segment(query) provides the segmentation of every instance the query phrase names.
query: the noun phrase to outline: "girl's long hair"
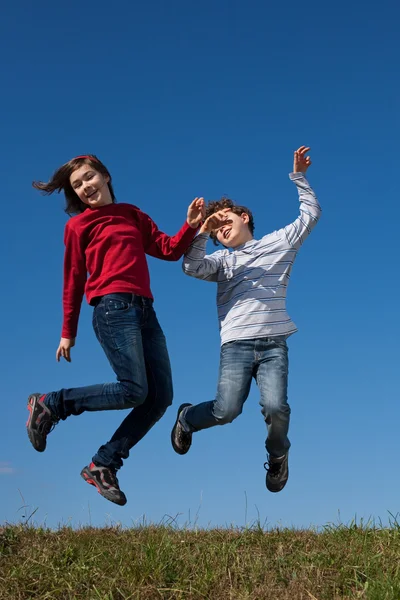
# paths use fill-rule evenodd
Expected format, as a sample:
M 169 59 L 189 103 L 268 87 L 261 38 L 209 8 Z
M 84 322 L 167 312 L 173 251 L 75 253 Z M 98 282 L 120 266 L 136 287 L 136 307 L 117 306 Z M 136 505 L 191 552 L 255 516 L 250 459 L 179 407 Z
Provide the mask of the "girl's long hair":
M 55 192 L 59 193 L 64 192 L 66 201 L 65 212 L 70 215 L 74 215 L 82 213 L 88 206 L 81 201 L 71 185 L 70 181 L 70 177 L 73 172 L 84 164 L 87 164 L 104 176 L 109 177 L 108 188 L 109 188 L 113 203 L 116 202 L 115 194 L 113 189 L 111 176 L 108 170 L 102 162 L 94 155 L 90 154 L 76 157 L 72 159 L 57 169 L 51 178 L 48 182 L 36 181 L 32 183 L 33 187 L 41 191 L 47 196 Z

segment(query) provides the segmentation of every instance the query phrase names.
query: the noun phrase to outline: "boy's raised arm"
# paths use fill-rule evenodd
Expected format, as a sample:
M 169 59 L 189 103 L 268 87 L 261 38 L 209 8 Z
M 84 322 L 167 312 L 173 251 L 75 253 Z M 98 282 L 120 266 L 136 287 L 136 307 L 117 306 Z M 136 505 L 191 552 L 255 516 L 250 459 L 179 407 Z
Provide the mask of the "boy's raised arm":
M 314 191 L 309 184 L 305 176 L 306 171 L 311 164 L 310 157 L 304 155 L 311 149 L 302 145 L 294 154 L 294 161 L 293 172 L 289 175 L 290 179 L 294 182 L 298 190 L 300 203 L 300 213 L 296 220 L 281 231 L 284 232 L 287 241 L 290 246 L 297 249 L 301 246 L 304 241 L 318 221 L 321 213 L 321 208 Z

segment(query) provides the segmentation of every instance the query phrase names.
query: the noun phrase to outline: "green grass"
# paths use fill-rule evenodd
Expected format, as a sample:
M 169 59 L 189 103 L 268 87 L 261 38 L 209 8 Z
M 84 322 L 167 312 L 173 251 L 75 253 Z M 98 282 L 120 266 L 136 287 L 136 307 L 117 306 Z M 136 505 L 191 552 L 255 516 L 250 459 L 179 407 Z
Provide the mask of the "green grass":
M 0 528 L 0 600 L 60 599 L 83 600 L 150 600 L 155 599 L 193 600 L 197 599 L 220 600 L 333 600 L 355 598 L 370 600 L 400 600 L 400 527 L 396 521 L 386 528 L 353 523 L 349 525 L 329 526 L 320 531 L 281 529 L 265 530 L 259 526 L 243 529 L 216 529 L 208 530 L 182 529 L 165 525 L 136 527 L 131 529 L 113 527 L 101 529 L 83 528 L 76 530 L 64 526 L 56 531 L 25 525 L 13 525 Z

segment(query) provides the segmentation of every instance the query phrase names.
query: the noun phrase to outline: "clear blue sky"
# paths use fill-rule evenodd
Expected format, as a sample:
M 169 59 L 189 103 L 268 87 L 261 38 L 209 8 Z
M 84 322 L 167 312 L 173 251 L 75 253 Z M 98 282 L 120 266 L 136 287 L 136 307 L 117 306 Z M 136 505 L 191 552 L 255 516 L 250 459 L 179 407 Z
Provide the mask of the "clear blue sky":
M 1 244 L 2 317 L 1 324 L 2 408 L 0 444 L 0 521 L 22 519 L 22 496 L 38 523 L 104 524 L 116 521 L 128 526 L 144 518 L 157 523 L 167 515 L 202 525 L 246 524 L 258 517 L 272 525 L 320 525 L 361 516 L 383 518 L 399 509 L 399 332 L 398 231 L 400 214 L 398 194 L 399 83 L 398 4 L 393 1 L 351 3 L 233 1 L 175 2 L 30 2 L 18 0 L 5 6 L 0 24 L 0 47 L 2 59 L 1 130 L 2 199 Z M 230 425 L 198 433 L 189 454 L 182 458 L 172 451 L 169 437 L 178 404 L 214 398 L 220 356 L 214 285 L 184 277 L 179 264 L 150 260 L 155 307 L 168 340 L 174 376 L 175 404 L 131 454 L 119 476 L 129 503 L 122 509 L 104 500 L 78 476 L 99 445 L 110 438 L 125 413 L 88 413 L 59 424 L 49 438 L 45 454 L 34 453 L 25 432 L 27 394 L 112 380 L 113 375 L 91 328 L 91 309 L 84 305 L 72 364 L 57 364 L 54 358 L 60 335 L 63 240 L 65 217 L 62 196 L 43 197 L 30 187 L 32 179 L 44 179 L 74 155 L 94 152 L 110 167 L 118 200 L 139 205 L 164 231 L 174 234 L 184 221 L 188 203 L 196 196 L 214 199 L 225 193 L 254 210 L 257 237 L 295 220 L 298 210 L 297 191 L 288 178 L 294 149 L 303 144 L 311 145 L 313 164 L 308 175 L 323 208 L 322 219 L 299 254 L 289 287 L 288 308 L 300 331 L 290 339 L 291 471 L 288 487 L 276 496 L 267 492 L 263 467 L 265 428 L 259 408 L 257 387 L 253 387 L 242 416 Z

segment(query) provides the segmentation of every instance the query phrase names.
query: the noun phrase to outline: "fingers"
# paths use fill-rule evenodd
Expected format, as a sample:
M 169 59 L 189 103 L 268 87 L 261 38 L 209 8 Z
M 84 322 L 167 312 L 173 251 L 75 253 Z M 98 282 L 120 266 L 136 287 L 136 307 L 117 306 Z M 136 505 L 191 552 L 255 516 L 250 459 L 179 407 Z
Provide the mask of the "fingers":
M 294 153 L 293 172 L 298 173 L 306 173 L 307 169 L 312 163 L 311 158 L 305 155 L 311 148 L 307 146 L 302 146 L 295 150 Z
M 67 347 L 61 344 L 60 344 L 56 352 L 56 358 L 57 362 L 60 362 L 61 357 L 65 359 L 67 362 L 71 362 L 70 347 Z
M 215 213 L 209 216 L 207 220 L 209 223 L 216 224 L 222 223 L 228 219 L 228 217 L 220 213 Z
M 194 202 L 196 203 L 193 208 L 198 210 L 200 213 L 199 218 L 204 221 L 202 228 L 202 232 L 216 231 L 229 222 L 228 214 L 231 210 L 231 208 L 225 208 L 218 211 L 209 216 L 205 220 L 206 212 L 206 207 L 205 203 L 204 198 L 195 198 Z M 192 203 L 190 206 L 194 205 Z
M 305 161 L 308 165 L 307 161 L 311 159 L 310 158 L 305 156 L 306 153 L 310 151 L 310 147 L 302 146 L 298 149 L 299 150 L 294 151 L 294 160 L 301 161 Z
M 302 146 L 299 149 L 294 151 L 294 161 L 298 163 L 302 163 L 307 165 L 308 167 L 311 163 L 311 160 L 309 156 L 305 156 L 306 153 L 310 151 L 310 147 Z
M 230 222 L 230 221 L 227 214 L 223 211 L 219 211 L 218 213 L 215 213 L 209 217 L 206 221 L 207 225 L 210 230 L 216 231 L 218 230 L 225 225 Z
M 63 355 L 64 359 L 68 362 L 71 362 L 70 349 L 71 348 L 65 348 L 64 351 Z
M 203 203 L 204 205 L 204 198 L 202 197 L 196 197 L 191 203 L 189 206 L 189 209 L 199 208 Z

